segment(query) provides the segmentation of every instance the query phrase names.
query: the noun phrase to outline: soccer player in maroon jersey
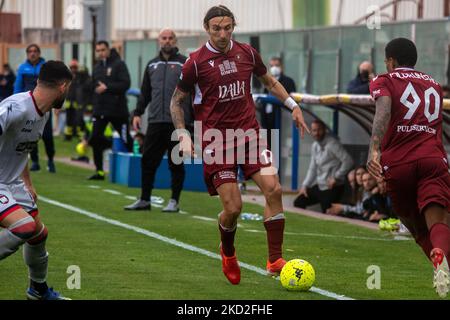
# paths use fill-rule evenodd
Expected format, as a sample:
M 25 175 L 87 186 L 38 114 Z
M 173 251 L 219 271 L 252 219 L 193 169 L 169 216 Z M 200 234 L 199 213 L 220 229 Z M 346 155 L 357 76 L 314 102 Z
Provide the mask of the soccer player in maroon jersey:
M 386 180 L 388 192 L 393 201 L 395 212 L 414 237 L 434 266 L 434 274 L 433 283 L 439 296 L 445 297 L 449 290 L 449 273 L 448 260 L 450 252 L 450 230 L 448 225 L 450 208 L 450 176 L 447 157 L 442 142 L 442 114 L 443 96 L 441 87 L 432 77 L 424 73 L 414 70 L 417 59 L 417 50 L 413 42 L 404 38 L 397 38 L 388 43 L 385 49 L 387 73 L 374 78 L 370 85 L 370 92 L 376 102 L 376 110 L 373 126 L 367 168 L 374 177 Z
M 171 112 L 175 128 L 180 132 L 185 128 L 183 113 L 181 106 L 183 100 L 192 94 L 196 126 L 200 120 L 202 127 L 202 143 L 204 158 L 204 176 L 210 195 L 219 195 L 224 209 L 219 216 L 219 228 L 221 236 L 221 244 L 222 268 L 225 275 L 232 284 L 238 284 L 240 280 L 240 270 L 235 251 L 234 242 L 238 218 L 241 212 L 242 202 L 236 178 L 238 165 L 243 170 L 246 179 L 252 178 L 264 194 L 266 201 L 264 212 L 264 224 L 267 234 L 269 256 L 266 268 L 269 274 L 278 274 L 286 262 L 282 257 L 282 246 L 285 220 L 282 203 L 282 191 L 276 171 L 272 169 L 270 160 L 258 157 L 256 162 L 252 161 L 250 153 L 251 145 L 257 138 L 244 137 L 245 153 L 237 153 L 245 158 L 245 163 L 238 163 L 234 157 L 232 161 L 207 163 L 207 155 L 224 153 L 239 150 L 240 145 L 234 144 L 234 137 L 230 148 L 227 133 L 228 129 L 260 132 L 256 118 L 255 107 L 251 92 L 251 78 L 254 73 L 268 90 L 285 104 L 292 112 L 292 117 L 303 136 L 305 130 L 309 132 L 300 108 L 275 78 L 268 73 L 258 52 L 249 45 L 236 42 L 231 39 L 236 23 L 233 13 L 223 5 L 210 8 L 204 19 L 204 27 L 209 36 L 209 41 L 196 51 L 192 53 L 184 65 L 181 78 L 171 100 Z M 181 152 L 188 155 L 194 152 L 191 137 L 186 133 L 179 134 Z M 217 131 L 226 136 L 227 141 L 213 140 L 216 148 L 212 150 L 206 136 Z

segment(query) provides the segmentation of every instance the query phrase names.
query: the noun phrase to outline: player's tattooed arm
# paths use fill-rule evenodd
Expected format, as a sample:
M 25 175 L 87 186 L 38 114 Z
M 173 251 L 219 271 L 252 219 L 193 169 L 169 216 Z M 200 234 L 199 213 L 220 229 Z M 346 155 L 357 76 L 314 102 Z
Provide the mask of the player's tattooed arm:
M 289 95 L 284 88 L 275 77 L 268 73 L 266 73 L 266 74 L 258 78 L 259 80 L 264 86 L 267 90 L 282 101 L 285 101 L 289 96 Z
M 391 98 L 386 96 L 382 96 L 376 100 L 376 110 L 373 123 L 372 129 L 372 133 L 370 143 L 369 154 L 367 164 L 367 169 L 371 175 L 378 179 L 382 179 L 382 168 L 380 163 L 381 153 L 381 144 L 384 136 L 388 128 L 389 123 L 391 118 Z
M 170 108 L 172 120 L 175 128 L 180 142 L 180 148 L 179 150 L 183 156 L 191 156 L 196 157 L 193 144 L 191 139 L 190 134 L 185 128 L 184 112 L 183 110 L 182 103 L 189 97 L 189 93 L 184 92 L 176 88 L 173 94 L 171 101 Z
M 185 129 L 184 111 L 183 110 L 182 104 L 185 99 L 189 96 L 189 93 L 184 92 L 176 88 L 173 94 L 170 105 L 170 110 L 172 119 L 175 129 Z
M 287 108 L 292 111 L 292 118 L 296 125 L 300 130 L 301 137 L 303 138 L 305 131 L 310 133 L 309 128 L 304 119 L 303 114 L 300 107 L 290 95 L 279 81 L 269 73 L 268 73 L 258 78 L 268 91 L 281 101 L 282 101 Z

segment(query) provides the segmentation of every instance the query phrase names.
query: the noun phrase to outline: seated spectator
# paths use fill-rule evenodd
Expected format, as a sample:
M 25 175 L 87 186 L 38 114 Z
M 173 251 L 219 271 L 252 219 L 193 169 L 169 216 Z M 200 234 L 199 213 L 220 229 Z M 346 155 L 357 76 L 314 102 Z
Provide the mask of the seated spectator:
M 385 182 L 377 182 L 369 173 L 369 177 L 367 179 L 367 183 L 372 190 L 370 190 L 371 196 L 363 202 L 364 214 L 365 219 L 371 222 L 378 222 L 379 220 L 387 218 L 387 207 L 385 189 Z
M 374 222 L 378 222 L 381 220 L 390 218 L 397 219 L 397 218 L 393 210 L 392 202 L 390 198 L 387 194 L 386 185 L 386 181 L 379 181 L 377 189 L 378 193 L 372 196 L 372 201 L 370 202 L 374 205 L 371 208 L 373 209 L 373 213 L 369 216 L 369 221 Z M 370 204 L 367 205 L 370 206 Z
M 347 174 L 347 179 L 345 183 L 344 184 L 344 190 L 343 195 L 341 199 L 343 204 L 344 203 L 353 203 L 354 201 L 353 199 L 356 187 L 356 170 L 354 169 Z
M 367 173 L 367 172 L 364 166 L 360 166 L 351 171 L 348 175 L 349 184 L 353 187 L 352 192 L 350 199 L 343 203 L 333 203 L 331 207 L 326 211 L 327 214 L 343 216 L 347 217 L 352 218 L 362 219 L 363 210 L 363 199 L 366 199 L 369 195 L 368 193 L 364 193 L 363 182 L 362 176 Z M 353 177 L 350 173 L 354 172 Z
M 443 97 L 445 99 L 449 99 L 450 97 L 450 86 L 448 85 L 444 85 L 443 87 L 442 85 Z
M 354 79 L 350 81 L 347 87 L 347 93 L 354 94 L 369 94 L 369 85 L 370 81 L 374 78 L 373 66 L 369 61 L 365 61 L 360 64 L 358 69 L 358 73 Z
M 311 147 L 311 158 L 308 172 L 297 197 L 294 201 L 294 207 L 303 208 L 319 203 L 323 213 L 341 198 L 344 190 L 344 184 L 346 175 L 353 165 L 353 161 L 351 157 L 339 141 L 327 133 L 325 124 L 318 120 L 314 120 L 311 125 L 311 134 L 315 141 L 313 143 Z

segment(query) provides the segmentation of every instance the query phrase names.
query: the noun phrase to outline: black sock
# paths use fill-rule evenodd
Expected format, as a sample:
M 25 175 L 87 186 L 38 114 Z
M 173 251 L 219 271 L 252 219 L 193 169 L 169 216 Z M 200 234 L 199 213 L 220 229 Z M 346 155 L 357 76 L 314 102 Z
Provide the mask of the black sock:
M 39 283 L 32 280 L 30 280 L 30 287 L 35 290 L 40 294 L 44 294 L 48 289 L 47 283 L 46 282 L 42 283 Z

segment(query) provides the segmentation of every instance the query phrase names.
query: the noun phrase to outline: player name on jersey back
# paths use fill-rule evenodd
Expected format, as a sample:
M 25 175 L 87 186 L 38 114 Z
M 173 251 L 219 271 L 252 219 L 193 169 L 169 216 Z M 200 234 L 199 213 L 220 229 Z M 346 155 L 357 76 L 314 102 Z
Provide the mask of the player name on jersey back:
M 392 78 L 404 79 L 416 79 L 421 80 L 428 81 L 436 85 L 439 85 L 439 83 L 435 81 L 432 77 L 426 74 L 419 72 L 414 72 L 408 71 L 410 72 L 400 72 L 396 71 L 398 72 L 393 72 L 388 75 Z
M 446 158 L 442 140 L 442 124 L 443 120 L 442 111 L 443 99 L 442 90 L 438 82 L 434 80 L 431 76 L 419 71 L 409 68 L 397 68 L 393 72 L 380 75 L 370 83 L 370 93 L 375 100 L 381 97 L 391 97 L 391 116 L 387 131 L 383 139 L 381 148 L 382 154 L 381 159 L 384 166 L 391 166 L 416 160 L 427 157 Z

